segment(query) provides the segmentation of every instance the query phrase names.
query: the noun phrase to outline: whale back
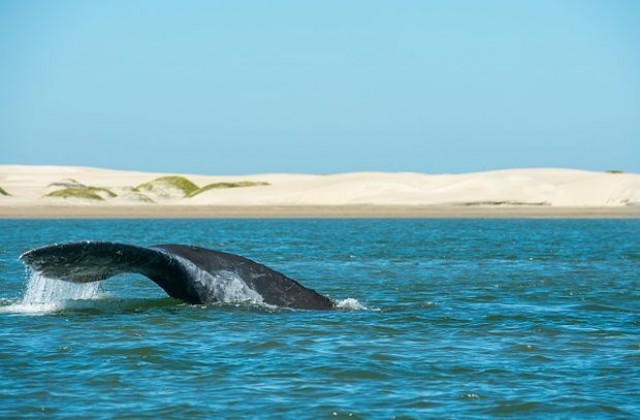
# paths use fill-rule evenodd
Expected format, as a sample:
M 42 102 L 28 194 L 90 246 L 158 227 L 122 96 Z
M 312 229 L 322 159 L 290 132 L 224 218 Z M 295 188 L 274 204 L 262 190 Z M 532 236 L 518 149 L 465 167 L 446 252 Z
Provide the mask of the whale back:
M 278 306 L 307 309 L 331 309 L 334 305 L 330 299 L 261 264 L 237 255 L 191 246 L 168 244 L 146 247 L 110 242 L 88 241 L 50 245 L 25 252 L 19 258 L 30 268 L 50 278 L 79 283 L 101 281 L 122 273 L 139 273 L 154 281 L 170 296 L 191 303 L 201 303 L 249 299 Z

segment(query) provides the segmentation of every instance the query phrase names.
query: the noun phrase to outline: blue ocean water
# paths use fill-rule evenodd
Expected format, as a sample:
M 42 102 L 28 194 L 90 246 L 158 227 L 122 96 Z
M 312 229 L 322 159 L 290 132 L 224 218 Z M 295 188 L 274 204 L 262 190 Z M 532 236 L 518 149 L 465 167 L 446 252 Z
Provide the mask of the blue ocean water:
M 0 220 L 0 417 L 167 418 L 295 418 L 640 418 L 640 220 L 426 220 Z M 287 310 L 241 304 L 188 305 L 167 297 L 155 284 L 137 275 L 124 275 L 100 283 L 99 288 L 61 291 L 79 299 L 62 301 L 58 292 L 37 305 L 23 300 L 29 278 L 17 257 L 27 249 L 51 243 L 89 239 L 110 240 L 142 245 L 184 243 L 240 254 L 265 264 L 346 305 L 338 311 Z

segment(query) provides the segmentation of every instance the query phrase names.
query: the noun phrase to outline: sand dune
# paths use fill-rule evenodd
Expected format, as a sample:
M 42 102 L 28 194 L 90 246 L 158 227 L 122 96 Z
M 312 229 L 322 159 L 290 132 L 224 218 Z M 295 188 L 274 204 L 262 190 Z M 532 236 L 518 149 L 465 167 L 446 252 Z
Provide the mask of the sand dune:
M 565 169 L 514 169 L 462 174 L 435 175 L 416 173 L 393 173 L 367 172 L 324 175 L 286 174 L 261 174 L 242 176 L 210 176 L 136 172 L 77 167 L 0 165 L 0 188 L 9 195 L 0 195 L 0 216 L 17 216 L 39 211 L 45 215 L 68 214 L 71 209 L 85 209 L 85 213 L 100 207 L 102 214 L 117 214 L 137 208 L 137 214 L 151 213 L 157 215 L 174 208 L 232 207 L 237 208 L 332 208 L 337 207 L 368 208 L 377 215 L 382 208 L 417 207 L 476 208 L 480 212 L 492 209 L 539 208 L 538 212 L 552 213 L 566 209 L 602 209 L 634 215 L 640 212 L 640 174 L 610 173 Z M 168 175 L 181 177 L 161 180 Z

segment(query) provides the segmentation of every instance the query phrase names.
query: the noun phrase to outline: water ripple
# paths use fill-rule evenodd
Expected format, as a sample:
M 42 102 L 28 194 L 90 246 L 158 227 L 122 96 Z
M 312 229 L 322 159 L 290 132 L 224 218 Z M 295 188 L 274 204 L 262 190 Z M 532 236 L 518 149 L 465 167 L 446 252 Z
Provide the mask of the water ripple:
M 640 417 L 638 319 L 639 221 L 499 221 L 495 220 L 317 221 L 1 221 L 0 226 L 13 240 L 3 242 L 3 259 L 35 246 L 34 237 L 46 242 L 95 238 L 148 244 L 150 231 L 161 242 L 188 242 L 239 253 L 264 262 L 341 302 L 345 307 L 337 311 L 297 311 L 247 304 L 188 305 L 165 296 L 139 276 L 123 276 L 85 294 L 66 290 L 48 308 L 46 298 L 24 303 L 25 276 L 18 260 L 2 261 L 0 303 L 0 417 L 178 418 L 246 417 L 259 418 L 635 418 Z

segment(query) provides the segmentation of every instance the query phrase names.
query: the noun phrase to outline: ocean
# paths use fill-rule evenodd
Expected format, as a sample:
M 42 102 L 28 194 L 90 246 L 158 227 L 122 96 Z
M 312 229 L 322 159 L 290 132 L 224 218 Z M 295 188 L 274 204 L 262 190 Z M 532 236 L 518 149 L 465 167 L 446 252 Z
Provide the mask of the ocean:
M 0 220 L 0 418 L 48 417 L 59 418 L 449 418 L 640 418 L 640 220 L 380 219 L 212 220 Z M 342 304 L 334 311 L 291 310 L 238 302 L 222 304 L 191 305 L 169 298 L 154 283 L 138 275 L 122 275 L 83 287 L 27 273 L 17 256 L 32 248 L 52 243 L 93 239 L 137 244 L 184 243 L 239 254 L 269 266 Z

